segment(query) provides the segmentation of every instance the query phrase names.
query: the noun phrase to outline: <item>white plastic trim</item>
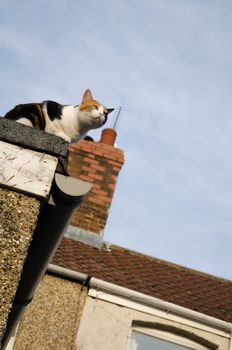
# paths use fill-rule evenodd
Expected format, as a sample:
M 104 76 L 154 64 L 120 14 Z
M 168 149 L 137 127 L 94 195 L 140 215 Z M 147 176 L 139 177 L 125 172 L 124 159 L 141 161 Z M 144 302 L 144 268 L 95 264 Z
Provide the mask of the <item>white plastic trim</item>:
M 101 291 L 107 293 L 112 296 L 118 296 L 126 299 L 129 301 L 156 308 L 165 312 L 169 315 L 171 314 L 182 317 L 225 332 L 227 333 L 227 337 L 231 338 L 230 342 L 230 346 L 229 350 L 232 350 L 232 323 L 227 322 L 204 314 L 169 302 L 164 301 L 160 299 L 116 285 L 93 277 L 90 278 L 88 275 L 81 273 L 55 265 L 49 264 L 48 271 L 62 275 L 73 279 L 78 281 L 87 282 L 88 280 L 88 284 L 91 288 L 89 292 L 90 296 L 100 297 Z
M 227 332 L 232 332 L 232 324 L 228 322 L 209 316 L 187 308 L 168 302 L 162 300 L 154 297 L 149 296 L 139 292 L 133 291 L 129 289 L 112 284 L 95 278 L 91 278 L 89 284 L 92 287 L 98 290 L 104 291 L 115 295 L 119 295 L 133 301 L 158 308 L 159 309 L 163 310 L 169 314 L 174 314 L 179 315 L 184 317 L 210 326 L 216 328 L 221 329 Z
M 88 279 L 88 275 L 74 271 L 74 270 L 67 269 L 53 264 L 49 264 L 48 267 L 47 271 L 53 273 L 58 274 L 65 277 L 82 282 L 86 282 Z

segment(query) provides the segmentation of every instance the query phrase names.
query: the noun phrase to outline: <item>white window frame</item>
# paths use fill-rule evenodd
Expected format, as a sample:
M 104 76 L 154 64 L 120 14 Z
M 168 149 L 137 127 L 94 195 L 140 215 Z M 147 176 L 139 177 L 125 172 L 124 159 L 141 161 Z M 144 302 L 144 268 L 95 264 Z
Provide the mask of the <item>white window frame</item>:
M 128 350 L 130 350 L 130 340 L 132 336 L 132 333 L 135 332 L 150 336 L 155 338 L 169 342 L 171 342 L 177 345 L 179 345 L 187 347 L 191 349 L 198 350 L 209 350 L 209 348 L 198 343 L 184 336 L 174 334 L 165 330 L 164 331 L 148 328 L 137 327 L 133 327 L 130 334 L 128 342 Z

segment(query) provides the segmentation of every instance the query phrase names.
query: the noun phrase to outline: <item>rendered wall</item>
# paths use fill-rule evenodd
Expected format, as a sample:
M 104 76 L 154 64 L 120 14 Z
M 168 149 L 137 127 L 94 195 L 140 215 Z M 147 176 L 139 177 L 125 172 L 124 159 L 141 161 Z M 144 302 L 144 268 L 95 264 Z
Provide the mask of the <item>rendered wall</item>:
M 229 339 L 220 335 L 214 334 L 208 331 L 202 330 L 195 327 L 177 322 L 171 321 L 167 319 L 145 313 L 132 309 L 94 298 L 88 297 L 86 302 L 77 336 L 76 345 L 76 349 L 87 350 L 115 350 L 128 349 L 128 341 L 131 333 L 133 320 L 137 320 L 149 322 L 157 322 L 176 327 L 194 334 L 218 345 L 220 350 L 228 350 L 229 346 Z
M 40 213 L 40 203 L 44 203 L 48 201 L 52 184 L 57 169 L 58 161 L 60 170 L 66 173 L 67 169 L 66 158 L 67 160 L 68 144 L 58 137 L 4 118 L 0 118 L 0 342 L 3 348 L 5 348 L 21 310 L 23 310 L 25 299 L 20 295 L 20 302 L 15 299 L 16 291 L 19 284 L 23 266 L 27 256 L 31 240 L 37 223 L 37 219 Z M 13 310 L 11 314 L 11 321 L 7 324 L 9 313 L 11 309 Z
M 16 339 L 13 349 L 18 350 L 75 350 L 75 340 L 78 327 L 86 296 L 86 288 L 79 284 L 60 278 L 49 275 L 45 275 L 36 292 L 33 301 L 27 310 L 20 324 L 17 332 Z
M 6 324 L 7 319 L 18 284 L 21 272 L 35 227 L 40 207 L 40 201 L 27 195 L 2 188 L 0 188 L 0 268 L 0 338 L 2 337 Z

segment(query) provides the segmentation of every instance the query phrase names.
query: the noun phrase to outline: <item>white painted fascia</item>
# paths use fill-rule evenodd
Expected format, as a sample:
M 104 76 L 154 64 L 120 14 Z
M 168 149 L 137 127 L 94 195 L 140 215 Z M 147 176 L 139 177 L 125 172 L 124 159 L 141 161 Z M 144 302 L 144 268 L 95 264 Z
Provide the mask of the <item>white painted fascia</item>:
M 173 303 L 167 302 L 157 298 L 138 292 L 103 281 L 95 278 L 91 278 L 89 284 L 90 285 L 89 296 L 93 297 L 113 303 L 130 308 L 146 313 L 154 315 L 194 327 L 200 329 L 212 332 L 212 333 L 224 336 L 224 337 L 231 338 L 232 324 L 228 322 L 212 317 L 190 309 L 178 305 Z
M 20 190 L 26 193 L 42 197 L 47 198 L 49 194 L 54 176 L 58 161 L 58 158 L 51 155 L 28 149 L 23 148 L 0 140 L 0 185 L 6 186 L 15 190 Z
M 167 302 L 157 298 L 116 285 L 84 274 L 54 265 L 50 264 L 48 270 L 48 271 L 62 275 L 87 284 L 90 288 L 88 294 L 89 296 L 94 298 L 130 308 L 139 311 L 164 318 L 167 320 L 171 320 L 199 329 L 223 336 L 227 338 L 231 338 L 232 328 L 232 323 L 227 322 L 201 313 L 178 305 L 173 303 Z M 232 350 L 232 341 L 230 345 L 230 350 Z

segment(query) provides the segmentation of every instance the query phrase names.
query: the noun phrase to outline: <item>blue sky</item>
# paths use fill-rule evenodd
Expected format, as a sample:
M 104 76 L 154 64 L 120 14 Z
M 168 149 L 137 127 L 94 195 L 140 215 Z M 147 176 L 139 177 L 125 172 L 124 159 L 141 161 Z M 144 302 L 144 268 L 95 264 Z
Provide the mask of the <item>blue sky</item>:
M 67 104 L 78 104 L 85 89 L 90 87 L 95 98 L 109 107 L 123 105 L 124 110 L 118 132 L 117 145 L 125 151 L 126 161 L 120 175 L 105 234 L 107 241 L 163 259 L 226 278 L 232 278 L 232 142 L 231 138 L 232 130 L 232 48 L 231 44 L 232 24 L 232 3 L 228 0 L 122 0 L 114 1 L 92 0 L 39 0 L 0 0 L 0 25 L 0 116 L 4 114 L 16 104 L 50 99 Z M 99 130 L 91 134 L 98 140 Z

